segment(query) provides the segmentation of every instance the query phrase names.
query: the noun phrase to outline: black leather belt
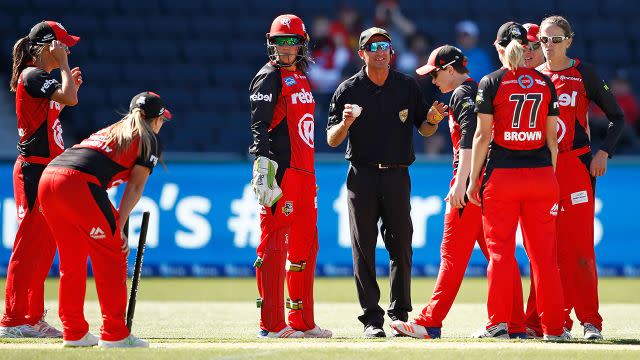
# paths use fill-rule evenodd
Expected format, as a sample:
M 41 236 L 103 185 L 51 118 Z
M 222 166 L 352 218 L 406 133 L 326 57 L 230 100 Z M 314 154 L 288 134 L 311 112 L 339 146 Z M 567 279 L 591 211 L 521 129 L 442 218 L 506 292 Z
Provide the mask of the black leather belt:
M 408 168 L 408 165 L 404 164 L 379 163 L 352 163 L 356 166 L 361 166 L 379 169 L 381 170 L 392 169 L 404 168 Z

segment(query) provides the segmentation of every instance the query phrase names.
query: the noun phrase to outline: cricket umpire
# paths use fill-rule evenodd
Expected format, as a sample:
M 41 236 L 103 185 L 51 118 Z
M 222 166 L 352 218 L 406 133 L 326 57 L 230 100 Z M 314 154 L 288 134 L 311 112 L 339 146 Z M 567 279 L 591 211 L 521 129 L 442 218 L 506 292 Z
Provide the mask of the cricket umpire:
M 415 159 L 413 144 L 413 125 L 425 138 L 435 133 L 438 124 L 446 114 L 446 106 L 441 104 L 432 107 L 427 111 L 421 90 L 415 79 L 389 68 L 389 64 L 394 53 L 390 36 L 386 30 L 374 27 L 364 31 L 360 34 L 358 55 L 365 64 L 359 72 L 342 83 L 335 92 L 331 100 L 327 130 L 327 138 L 329 146 L 338 147 L 348 136 L 348 143 L 345 158 L 351 162 L 347 177 L 348 203 L 354 270 L 359 301 L 364 313 L 358 318 L 365 326 L 364 337 L 387 337 L 383 329 L 384 311 L 378 304 L 380 297 L 380 290 L 376 281 L 375 252 L 378 233 L 378 221 L 382 219 L 380 230 L 390 257 L 391 302 L 387 312 L 391 319 L 406 321 L 411 310 L 410 286 L 412 259 L 411 245 L 413 230 L 410 214 L 410 180 L 408 167 Z

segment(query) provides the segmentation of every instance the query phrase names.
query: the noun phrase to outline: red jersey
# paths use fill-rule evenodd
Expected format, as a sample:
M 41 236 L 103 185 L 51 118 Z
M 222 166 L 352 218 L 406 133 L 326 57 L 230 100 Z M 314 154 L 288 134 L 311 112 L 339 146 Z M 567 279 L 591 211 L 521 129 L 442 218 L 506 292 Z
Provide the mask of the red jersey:
M 132 168 L 136 165 L 147 167 L 152 172 L 161 154 L 161 146 L 155 135 L 152 139 L 149 157 L 143 157 L 140 147 L 141 143 L 139 136 L 135 136 L 129 146 L 120 152 L 116 152 L 113 143 L 107 143 L 103 128 L 80 143 L 67 150 L 51 162 L 51 166 L 72 168 L 87 173 L 96 177 L 105 189 L 121 184 L 128 181 Z
M 253 137 L 253 143 L 250 149 L 250 153 L 259 156 L 264 156 L 277 162 L 279 166 L 277 177 L 281 180 L 285 169 L 290 167 L 314 173 L 314 115 L 315 103 L 307 77 L 301 70 L 289 71 L 268 62 L 255 76 L 250 85 L 251 125 Z
M 558 131 L 559 153 L 588 147 L 590 143 L 588 121 L 587 117 L 589 104 L 592 100 L 603 110 L 610 122 L 605 140 L 601 148 L 611 155 L 624 126 L 624 116 L 609 88 L 600 78 L 592 67 L 575 59 L 573 65 L 566 69 L 558 71 L 550 71 L 546 62 L 537 69 L 551 78 L 557 92 L 560 111 L 558 119 Z
M 16 92 L 16 109 L 18 132 L 20 139 L 17 147 L 20 155 L 29 161 L 41 164 L 46 164 L 64 151 L 64 144 L 62 134 L 62 128 L 59 117 L 62 107 L 60 103 L 50 99 L 54 92 L 62 85 L 48 73 L 38 67 L 26 67 L 19 76 Z
M 546 134 L 547 116 L 557 116 L 559 112 L 555 88 L 549 78 L 534 69 L 524 68 L 519 68 L 515 71 L 502 68 L 482 78 L 476 100 L 478 113 L 493 114 L 493 139 L 488 164 L 499 167 L 534 167 L 550 165 L 550 154 L 546 145 Z

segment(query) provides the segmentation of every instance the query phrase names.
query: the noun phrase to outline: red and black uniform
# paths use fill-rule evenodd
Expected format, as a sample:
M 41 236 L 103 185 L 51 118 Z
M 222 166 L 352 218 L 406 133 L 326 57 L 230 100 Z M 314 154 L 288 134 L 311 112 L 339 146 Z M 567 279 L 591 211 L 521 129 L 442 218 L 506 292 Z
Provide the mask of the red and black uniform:
M 135 136 L 129 146 L 117 152 L 113 144 L 107 143 L 103 131 L 98 131 L 81 143 L 67 150 L 50 163 L 43 173 L 38 193 L 45 218 L 53 234 L 59 250 L 60 264 L 59 312 L 63 327 L 64 340 L 80 340 L 88 331 L 88 324 L 85 320 L 83 310 L 86 287 L 87 257 L 90 257 L 103 319 L 101 339 L 109 341 L 118 341 L 130 335 L 125 323 L 127 296 L 126 277 L 127 273 L 126 254 L 121 251 L 122 242 L 118 213 L 109 200 L 106 190 L 127 181 L 134 166 L 141 165 L 152 171 L 160 155 L 160 146 L 154 135 L 150 148 L 150 155 L 142 156 L 140 137 Z
M 8 269 L 5 302 L 5 310 L 0 326 L 9 327 L 27 324 L 34 325 L 42 318 L 44 310 L 44 282 L 51 266 L 55 252 L 55 243 L 41 212 L 37 194 L 38 184 L 43 171 L 48 163 L 55 157 L 64 151 L 61 123 L 58 119 L 62 106 L 51 98 L 54 92 L 62 85 L 48 73 L 38 67 L 28 67 L 21 72 L 16 91 L 16 110 L 20 140 L 17 147 L 19 155 L 15 163 L 13 174 L 14 194 L 17 212 L 18 228 Z
M 427 327 L 442 327 L 442 322 L 450 310 L 462 282 L 467 265 L 476 241 L 487 258 L 489 259 L 482 229 L 482 213 L 480 207 L 469 202 L 461 209 L 446 208 L 443 238 L 441 246 L 441 260 L 440 269 L 434 290 L 429 303 L 415 320 L 417 324 Z M 470 77 L 453 91 L 449 104 L 449 125 L 453 147 L 453 176 L 450 186 L 454 184 L 458 169 L 460 149 L 471 149 L 477 122 L 475 98 L 477 94 L 478 84 Z M 525 333 L 522 294 L 520 277 L 514 277 L 514 309 L 508 329 L 512 333 Z
M 572 324 L 570 313 L 573 307 L 581 324 L 590 323 L 602 330 L 602 318 L 598 311 L 597 272 L 594 247 L 595 179 L 590 174 L 590 165 L 592 158 L 587 114 L 590 101 L 594 102 L 603 110 L 610 122 L 605 140 L 600 148 L 611 157 L 624 127 L 624 115 L 608 87 L 601 79 L 592 66 L 573 59 L 572 67 L 559 71 L 551 71 L 546 63 L 540 66 L 539 70 L 550 77 L 557 91 L 560 114 L 558 118 L 558 131 L 559 151 L 556 174 L 560 188 L 560 198 L 557 222 L 558 259 L 565 297 L 565 327 L 571 330 Z M 527 326 L 540 332 L 540 321 L 536 314 L 535 296 L 530 296 L 527 308 Z
M 487 328 L 510 321 L 513 305 L 512 299 L 514 279 L 521 275 L 516 272 L 515 245 L 515 233 L 519 221 L 524 235 L 524 245 L 531 262 L 538 303 L 538 312 L 542 318 L 542 327 L 545 334 L 558 336 L 563 333 L 563 319 L 562 288 L 556 258 L 555 222 L 557 213 L 558 187 L 551 161 L 551 155 L 546 143 L 547 116 L 558 116 L 557 94 L 551 80 L 534 69 L 520 68 L 514 71 L 502 68 L 484 77 L 480 83 L 476 101 L 478 113 L 493 115 L 493 137 L 483 179 L 482 193 L 483 229 L 490 258 L 488 270 L 489 291 L 487 304 L 489 319 Z
M 314 113 L 315 103 L 306 75 L 300 70 L 290 71 L 268 62 L 256 75 L 250 85 L 251 127 L 254 140 L 249 152 L 256 156 L 264 156 L 278 163 L 276 179 L 283 192 L 281 199 L 271 208 L 263 207 L 261 214 L 261 242 L 257 249 L 258 261 L 256 269 L 256 277 L 261 300 L 261 329 L 277 333 L 286 326 L 284 318 L 284 279 L 286 275 L 289 297 L 286 304 L 289 309 L 288 325 L 297 330 L 304 331 L 315 328 L 313 305 L 313 284 L 318 246 L 317 227 L 316 181 L 314 171 Z

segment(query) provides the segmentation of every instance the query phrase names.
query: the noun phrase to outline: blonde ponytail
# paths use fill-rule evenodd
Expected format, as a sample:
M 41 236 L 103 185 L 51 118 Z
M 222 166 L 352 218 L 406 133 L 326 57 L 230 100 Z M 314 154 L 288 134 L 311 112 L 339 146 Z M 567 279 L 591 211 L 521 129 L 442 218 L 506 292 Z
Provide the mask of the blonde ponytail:
M 22 72 L 27 66 L 28 63 L 38 58 L 41 54 L 44 47 L 43 45 L 35 45 L 30 42 L 28 36 L 21 38 L 14 44 L 12 56 L 12 71 L 10 83 L 10 91 L 16 92 L 19 78 Z
M 524 58 L 524 49 L 521 43 L 517 39 L 512 39 L 508 45 L 504 49 L 504 54 L 503 65 L 511 70 L 516 70 L 522 65 Z
M 126 115 L 119 121 L 106 128 L 106 143 L 113 143 L 115 148 L 116 153 L 120 153 L 130 145 L 136 135 L 140 137 L 140 151 L 143 158 L 147 159 L 150 157 L 152 150 L 157 151 L 157 149 L 152 149 L 152 146 L 157 146 L 154 140 L 155 136 L 149 124 L 149 120 L 145 120 L 143 111 L 136 107 L 132 112 Z

